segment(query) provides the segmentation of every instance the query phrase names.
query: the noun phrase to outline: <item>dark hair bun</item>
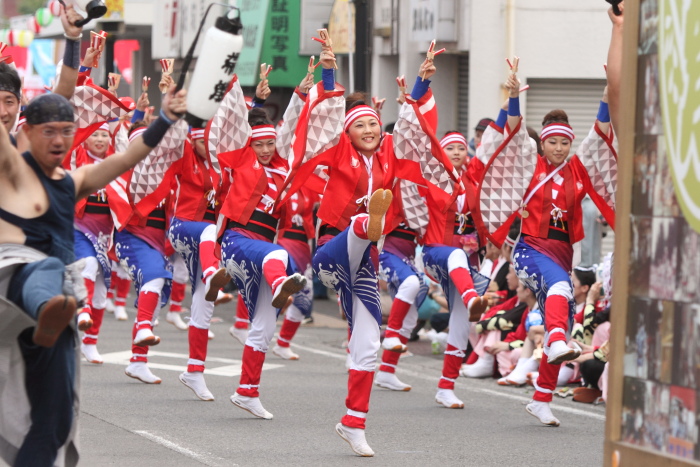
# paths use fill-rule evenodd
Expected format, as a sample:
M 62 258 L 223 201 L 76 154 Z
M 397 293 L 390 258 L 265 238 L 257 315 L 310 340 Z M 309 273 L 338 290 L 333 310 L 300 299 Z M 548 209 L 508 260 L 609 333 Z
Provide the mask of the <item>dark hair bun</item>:
M 254 107 L 248 111 L 248 122 L 251 127 L 262 125 L 272 125 L 272 122 L 268 118 L 267 114 L 264 109 L 255 107 Z
M 361 91 L 357 91 L 352 93 L 346 97 L 346 112 L 357 106 L 362 105 L 367 105 L 366 103 L 371 101 L 367 93 Z
M 149 126 L 142 120 L 138 120 L 134 122 L 133 122 L 130 127 L 128 131 L 128 136 L 130 137 L 131 135 L 136 129 Z
M 549 112 L 544 118 L 542 124 L 543 127 L 549 125 L 553 123 L 564 123 L 569 125 L 568 117 L 565 111 L 560 109 L 556 109 Z

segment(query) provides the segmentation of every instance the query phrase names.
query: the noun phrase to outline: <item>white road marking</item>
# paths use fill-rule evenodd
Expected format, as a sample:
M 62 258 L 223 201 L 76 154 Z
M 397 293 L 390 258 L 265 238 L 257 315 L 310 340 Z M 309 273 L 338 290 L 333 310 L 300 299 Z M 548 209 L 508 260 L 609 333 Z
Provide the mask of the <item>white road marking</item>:
M 531 398 L 490 389 L 474 387 L 458 383 L 459 387 L 468 391 L 496 396 L 527 403 L 530 402 Z M 605 421 L 605 415 L 565 406 L 561 405 L 556 405 L 556 411 L 569 413 L 576 415 L 584 416 L 598 420 Z M 346 360 L 346 354 L 322 350 L 293 343 L 291 343 L 292 346 L 301 350 L 342 360 Z M 397 373 L 403 374 L 426 381 L 437 382 L 439 375 L 429 376 L 400 366 L 396 370 Z
M 322 355 L 334 358 L 344 360 L 346 359 L 346 355 L 344 352 L 342 355 L 337 353 L 300 345 L 293 342 L 292 341 L 291 346 L 306 351 L 320 355 Z
M 185 354 L 149 350 L 149 359 L 148 366 L 152 369 L 157 369 L 170 371 L 183 372 L 187 369 L 186 363 L 189 357 Z M 232 377 L 241 375 L 241 369 L 242 361 L 238 359 L 231 359 L 216 357 L 208 357 L 206 361 L 206 365 L 205 376 L 213 376 Z M 104 354 L 102 356 L 105 364 L 113 364 L 127 366 L 132 355 L 132 351 L 121 351 Z M 283 367 L 285 365 L 265 362 L 262 370 L 270 370 Z M 182 364 L 170 364 L 160 362 L 164 358 L 170 358 L 179 360 Z M 224 365 L 213 367 L 211 363 L 224 363 Z
M 217 467 L 215 466 L 223 465 L 219 461 L 224 461 L 224 459 L 217 457 L 204 455 L 181 446 L 173 442 L 159 436 L 153 434 L 147 431 L 142 431 L 138 430 L 132 432 L 147 439 L 195 460 L 196 460 L 206 465 Z M 226 461 L 226 465 L 231 466 L 237 466 L 237 464 L 231 464 Z

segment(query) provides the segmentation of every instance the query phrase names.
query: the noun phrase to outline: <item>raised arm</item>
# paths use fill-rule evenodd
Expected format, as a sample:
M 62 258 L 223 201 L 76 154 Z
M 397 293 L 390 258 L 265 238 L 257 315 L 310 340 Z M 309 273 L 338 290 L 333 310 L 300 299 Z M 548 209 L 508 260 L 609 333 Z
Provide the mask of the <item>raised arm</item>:
M 258 84 L 256 88 L 256 92 L 253 98 L 253 107 L 262 107 L 271 94 L 271 90 L 269 86 L 269 82 L 268 79 L 262 79 Z
M 156 147 L 170 126 L 186 112 L 186 92 L 182 90 L 175 94 L 175 87 L 173 83 L 163 101 L 160 117 L 150 125 L 143 135 L 134 140 L 123 154 L 116 154 L 107 158 L 99 165 L 89 164 L 78 169 L 72 174 L 75 182 L 77 199 L 83 198 L 103 187 L 123 173 L 132 168 L 149 154 L 152 149 Z
M 282 124 L 277 132 L 276 147 L 278 153 L 285 161 L 289 158 L 292 148 L 291 146 L 296 128 L 299 122 L 299 117 L 304 106 L 307 95 L 310 89 L 314 84 L 313 80 L 314 78 L 313 74 L 307 73 L 293 93 L 289 103 L 283 115 Z
M 57 84 L 52 92 L 61 95 L 70 100 L 74 93 L 80 65 L 80 41 L 82 37 L 82 27 L 75 26 L 75 23 L 83 18 L 74 9 L 72 3 L 68 2 L 66 6 L 61 6 L 61 21 L 63 25 L 66 40 L 63 59 L 63 63 Z
M 612 31 L 607 60 L 607 71 L 608 93 L 611 120 L 614 128 L 618 128 L 619 122 L 620 95 L 621 83 L 622 55 L 624 12 L 624 1 L 618 5 L 622 13 L 620 16 L 616 16 L 610 7 L 608 13 L 612 23 Z
M 19 178 L 15 176 L 21 160 L 21 157 L 19 152 L 11 142 L 8 131 L 3 124 L 0 124 L 0 174 L 0 180 L 5 179 L 10 183 L 14 184 Z
M 610 129 L 610 123 L 609 98 L 609 89 L 607 85 L 604 90 L 603 96 L 600 103 L 599 110 L 597 117 L 596 124 L 601 132 L 606 135 L 607 135 Z
M 508 110 L 508 120 L 507 118 L 508 125 L 511 131 L 520 123 L 521 117 L 519 99 L 520 87 L 521 83 L 514 71 L 509 76 L 505 84 L 505 87 L 508 91 L 509 95 Z

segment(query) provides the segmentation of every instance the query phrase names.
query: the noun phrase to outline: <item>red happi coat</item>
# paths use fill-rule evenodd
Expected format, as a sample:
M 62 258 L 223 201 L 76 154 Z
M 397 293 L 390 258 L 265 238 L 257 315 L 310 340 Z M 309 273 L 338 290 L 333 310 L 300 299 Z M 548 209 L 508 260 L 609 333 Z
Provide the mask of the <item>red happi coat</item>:
M 285 205 L 287 209 L 286 216 L 281 221 L 278 229 L 281 237 L 288 231 L 293 232 L 299 232 L 302 228 L 308 240 L 314 238 L 313 208 L 315 203 L 319 201 L 319 197 L 317 193 L 313 192 L 307 188 L 303 188 L 291 196 L 289 202 Z
M 425 237 L 425 243 L 429 245 L 434 244 L 453 246 L 459 246 L 459 235 L 455 233 L 456 224 L 460 224 L 460 216 L 465 223 L 469 215 L 473 220 L 473 208 L 475 201 L 474 195 L 476 188 L 475 180 L 483 169 L 483 165 L 475 157 L 468 162 L 467 168 L 461 172 L 462 188 L 456 184 L 456 192 L 450 194 L 435 186 L 431 186 L 426 197 L 430 220 Z M 458 197 L 463 197 L 463 205 L 460 211 Z M 480 243 L 485 243 L 483 238 Z
M 368 186 L 369 175 L 363 158 L 351 144 L 348 136 L 343 130 L 345 110 L 345 103 L 342 95 L 344 88 L 337 84 L 335 91 L 325 91 L 321 82 L 310 90 L 300 117 L 292 146 L 291 158 L 292 172 L 289 178 L 290 186 L 282 198 L 283 202 L 287 201 L 290 195 L 303 186 L 318 186 L 313 177 L 321 166 L 326 166 L 328 179 L 323 188 L 323 199 L 317 215 L 321 222 L 341 230 L 347 228 L 353 215 L 361 211 L 369 191 Z M 418 160 L 399 157 L 396 151 L 397 143 L 393 135 L 385 135 L 373 157 L 373 191 L 379 188 L 390 189 L 396 194 L 398 178 L 420 184 L 424 182 Z M 414 218 L 404 215 L 404 205 L 399 196 L 386 213 L 384 235 L 395 229 L 402 221 Z M 434 100 L 429 92 L 415 104 L 415 110 L 419 115 L 418 119 L 436 124 L 437 118 L 434 112 Z
M 187 136 L 188 126 L 184 120 L 180 120 L 172 125 L 158 145 L 141 161 L 132 169 L 123 174 L 109 184 L 106 188 L 115 226 L 120 231 L 127 225 L 144 225 L 149 214 L 167 198 L 169 198 L 175 170 L 174 166 L 183 156 L 184 143 Z
M 497 246 L 501 246 L 514 219 L 524 211 L 528 213 L 522 224 L 522 233 L 533 237 L 548 238 L 552 208 L 552 178 L 543 184 L 533 195 L 525 207 L 521 206 L 528 195 L 553 169 L 545 159 L 537 154 L 535 142 L 529 137 L 521 121 L 513 131 L 504 133 L 489 127 L 482 137 L 481 151 L 477 150 L 477 156 L 486 166 L 477 189 L 478 202 L 475 208 L 478 214 L 475 218 L 480 234 L 487 236 Z M 581 143 L 576 153 L 558 173 L 564 178 L 563 184 L 570 244 L 583 240 L 581 201 L 588 193 L 608 223 L 614 228 L 614 218 L 617 163 L 612 128 L 607 136 L 595 125 Z
M 268 187 L 268 178 L 263 165 L 259 163 L 253 150 L 250 145 L 238 150 L 218 154 L 219 161 L 222 171 L 222 191 L 223 198 L 220 213 L 223 218 L 246 225 Z M 288 171 L 288 164 L 276 153 L 271 160 L 268 167 L 286 172 Z M 279 191 L 282 187 L 283 181 L 282 177 L 272 177 Z M 223 222 L 222 227 L 226 227 L 227 222 Z M 283 214 L 283 211 L 274 210 Z
M 219 183 L 219 175 L 213 170 L 210 162 L 199 157 L 196 153 L 192 142 L 185 140 L 183 151 L 183 157 L 173 165 L 174 175 L 172 189 L 174 197 L 173 215 L 180 219 L 190 221 L 215 223 L 218 209 L 215 194 L 215 188 Z M 207 219 L 204 218 L 207 213 Z
M 100 163 L 92 157 L 91 157 L 83 145 L 76 147 L 70 155 L 70 158 L 66 158 L 66 161 L 70 160 L 70 165 L 69 170 L 74 170 L 84 165 Z M 92 196 L 80 200 L 76 203 L 75 210 L 75 216 L 79 218 L 83 217 L 87 205 L 93 201 L 89 200 Z M 93 195 L 106 198 L 107 194 L 105 189 L 101 189 Z M 114 153 L 111 147 L 106 153 L 105 158 Z
M 369 176 L 363 158 L 352 146 L 346 133 L 342 133 L 339 144 L 313 161 L 316 163 L 326 165 L 328 169 L 329 180 L 326 185 L 317 215 L 321 222 L 341 230 L 348 228 L 352 216 L 364 210 L 368 194 L 380 188 L 391 189 L 394 185 L 396 169 L 396 161 L 391 150 L 392 142 L 390 135 L 383 138 L 379 149 L 374 155 L 373 170 L 374 176 L 372 190 L 368 188 Z M 396 203 L 393 203 L 385 218 L 385 228 L 384 233 L 391 231 L 398 223 L 397 215 L 398 211 Z
M 407 186 L 402 186 L 402 197 L 407 224 L 419 232 L 423 237 L 423 244 L 431 244 L 454 245 L 455 241 L 455 224 L 458 220 L 458 196 L 464 195 L 463 215 L 469 213 L 475 201 L 475 178 L 483 169 L 483 165 L 477 160 L 472 159 L 467 168 L 461 174 L 456 171 L 440 144 L 435 132 L 437 125 L 437 113 L 431 91 L 417 102 L 410 99 L 402 107 L 394 133 L 397 141 L 395 145 L 397 154 L 401 159 L 417 162 L 420 167 L 422 188 L 412 195 L 407 193 Z M 426 112 L 428 106 L 431 110 Z
M 225 230 L 229 220 L 243 224 L 247 224 L 261 199 L 267 191 L 268 183 L 267 175 L 250 145 L 252 130 L 248 123 L 248 112 L 243 93 L 235 74 L 228 88 L 227 93 L 205 131 L 205 142 L 213 169 L 221 172 L 221 180 L 217 195 L 217 199 L 221 206 L 217 223 L 220 236 Z M 303 103 L 300 95 L 295 93 L 284 116 L 284 125 L 278 132 L 276 143 L 276 152 L 267 167 L 287 173 L 289 168 L 285 158 L 289 141 L 293 133 L 287 128 L 296 126 L 296 116 Z M 280 218 L 280 225 L 285 223 L 286 210 L 277 202 L 272 211 L 274 216 Z M 273 178 L 279 193 L 282 189 L 285 180 L 280 174 L 273 174 Z

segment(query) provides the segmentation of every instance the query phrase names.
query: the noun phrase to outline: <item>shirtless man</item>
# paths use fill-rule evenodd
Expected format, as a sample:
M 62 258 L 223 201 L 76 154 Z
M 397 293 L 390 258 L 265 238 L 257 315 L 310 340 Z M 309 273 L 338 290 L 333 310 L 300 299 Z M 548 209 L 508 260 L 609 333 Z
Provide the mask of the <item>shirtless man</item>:
M 37 321 L 37 325 L 22 332 L 18 338 L 26 369 L 26 389 L 31 408 L 31 427 L 14 461 L 15 465 L 53 465 L 59 448 L 67 441 L 73 420 L 73 388 L 75 381 L 75 335 L 69 324 L 74 318 L 77 304 L 75 298 L 63 290 L 65 267 L 74 261 L 73 244 L 73 217 L 75 202 L 86 197 L 136 165 L 155 147 L 168 129 L 186 110 L 185 91 L 174 92 L 174 84 L 165 97 L 159 118 L 121 154 L 114 154 L 99 165 L 86 165 L 72 172 L 65 171 L 60 165 L 72 145 L 76 129 L 73 107 L 67 99 L 56 93 L 39 96 L 30 102 L 25 111 L 26 123 L 22 128 L 29 150 L 21 155 L 7 132 L 14 119 L 10 100 L 20 93 L 3 90 L 5 82 L 15 82 L 5 69 L 0 69 L 0 162 L 0 246 L 11 244 L 28 246 L 45 254 L 49 258 L 19 266 L 11 278 L 7 298 Z

